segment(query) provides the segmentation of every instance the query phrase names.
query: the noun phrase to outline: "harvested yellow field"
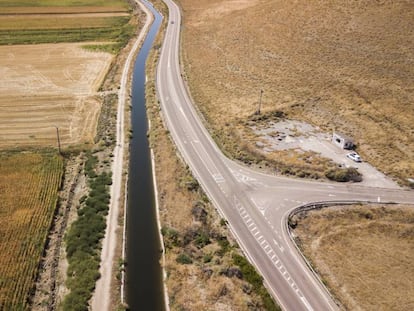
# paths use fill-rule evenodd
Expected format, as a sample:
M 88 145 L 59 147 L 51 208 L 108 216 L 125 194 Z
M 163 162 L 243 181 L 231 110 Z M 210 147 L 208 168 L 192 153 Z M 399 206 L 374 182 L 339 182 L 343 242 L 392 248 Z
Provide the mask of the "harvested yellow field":
M 298 236 L 297 240 L 305 255 L 311 262 L 331 291 L 342 303 L 346 310 L 414 310 L 414 270 L 413 266 L 414 258 L 414 211 L 413 206 L 378 206 L 369 206 L 337 207 L 312 211 L 305 214 L 295 216 L 298 225 L 293 233 Z
M 414 97 L 413 86 L 414 76 L 413 55 L 414 39 L 414 1 L 333 1 L 231 0 L 179 0 L 183 11 L 183 49 L 186 72 L 192 95 L 209 122 L 220 143 L 233 155 L 241 149 L 255 149 L 254 138 L 249 137 L 251 124 L 246 122 L 258 107 L 260 90 L 263 90 L 262 113 L 267 114 L 280 110 L 289 118 L 306 121 L 321 128 L 328 133 L 334 130 L 340 131 L 354 138 L 362 157 L 385 173 L 397 178 L 403 183 L 414 176 Z M 268 123 L 276 120 L 269 118 Z
M 20 46 L 0 46 L 0 148 L 10 148 L 24 146 L 57 146 L 56 126 L 59 130 L 62 146 L 92 142 L 95 135 L 97 120 L 100 112 L 101 102 L 97 92 L 111 63 L 113 56 L 108 53 L 86 51 L 82 48 L 80 43 L 64 43 L 60 44 L 48 44 Z
M 60 184 L 63 171 L 63 162 L 61 158 L 53 154 L 24 152 L 25 153 L 0 153 L 0 274 L 0 310 L 23 310 L 27 308 L 27 300 L 30 291 L 33 286 L 46 237 L 52 221 L 57 200 L 57 192 Z

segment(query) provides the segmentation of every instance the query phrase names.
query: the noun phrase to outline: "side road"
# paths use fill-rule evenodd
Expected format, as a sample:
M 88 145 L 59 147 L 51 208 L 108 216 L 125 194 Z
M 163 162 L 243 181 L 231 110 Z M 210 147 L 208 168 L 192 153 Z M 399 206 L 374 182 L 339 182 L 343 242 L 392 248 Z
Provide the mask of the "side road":
M 113 152 L 112 175 L 111 197 L 110 201 L 109 212 L 107 218 L 105 236 L 102 243 L 101 264 L 100 270 L 101 278 L 97 281 L 95 292 L 92 298 L 92 310 L 110 310 L 110 294 L 112 275 L 112 271 L 116 242 L 116 231 L 118 227 L 119 206 L 125 201 L 121 198 L 122 182 L 122 175 L 124 167 L 124 157 L 125 145 L 124 116 L 126 97 L 129 92 L 129 85 L 128 83 L 135 56 L 153 20 L 151 13 L 140 1 L 136 0 L 141 9 L 146 15 L 146 20 L 144 25 L 132 48 L 129 53 L 122 72 L 118 97 L 117 119 L 116 128 L 116 145 Z

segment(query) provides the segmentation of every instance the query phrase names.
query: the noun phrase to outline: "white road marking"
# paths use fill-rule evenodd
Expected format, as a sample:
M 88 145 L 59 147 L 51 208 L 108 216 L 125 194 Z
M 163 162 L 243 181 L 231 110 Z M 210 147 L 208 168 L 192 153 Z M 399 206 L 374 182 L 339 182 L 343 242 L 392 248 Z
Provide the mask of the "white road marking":
M 301 298 L 300 298 L 305 305 L 305 307 L 306 307 L 308 311 L 313 311 L 313 309 L 309 303 L 303 295 Z
M 216 183 L 221 183 L 225 182 L 225 180 L 223 176 L 219 173 L 214 174 L 212 175 Z
M 284 251 L 283 245 L 282 247 L 277 241 L 273 239 L 273 241 L 281 251 L 281 252 L 285 252 Z

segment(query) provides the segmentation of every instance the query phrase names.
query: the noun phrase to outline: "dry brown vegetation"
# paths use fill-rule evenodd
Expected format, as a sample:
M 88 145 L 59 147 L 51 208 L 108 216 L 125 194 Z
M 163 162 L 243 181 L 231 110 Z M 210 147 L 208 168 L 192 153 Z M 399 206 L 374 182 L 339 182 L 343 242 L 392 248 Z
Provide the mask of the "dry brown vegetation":
M 298 244 L 331 291 L 342 303 L 347 310 L 412 310 L 414 306 L 414 271 L 413 267 L 414 255 L 414 211 L 412 206 L 375 205 L 369 206 L 335 207 L 312 211 L 296 215 L 297 226 L 294 232 Z
M 57 200 L 57 191 L 60 184 L 63 171 L 63 161 L 60 157 L 52 153 L 34 153 L 30 152 L 20 153 L 8 153 L 2 152 L 0 156 L 0 196 L 1 200 L 0 213 L 0 310 L 25 310 L 28 306 L 29 291 L 33 288 L 33 283 L 37 274 L 38 266 L 44 247 L 47 234 L 50 228 Z
M 261 88 L 264 90 L 262 112 L 267 113 L 281 110 L 289 118 L 307 121 L 327 131 L 338 130 L 354 137 L 358 145 L 358 150 L 366 160 L 386 173 L 399 178 L 404 183 L 408 177 L 414 177 L 414 93 L 411 85 L 414 80 L 413 52 L 414 40 L 414 3 L 410 1 L 331 1 L 231 0 L 178 0 L 183 10 L 183 50 L 187 77 L 193 97 L 208 121 L 217 141 L 236 158 L 244 161 L 244 153 L 251 155 L 250 149 L 256 149 L 246 120 L 256 111 Z

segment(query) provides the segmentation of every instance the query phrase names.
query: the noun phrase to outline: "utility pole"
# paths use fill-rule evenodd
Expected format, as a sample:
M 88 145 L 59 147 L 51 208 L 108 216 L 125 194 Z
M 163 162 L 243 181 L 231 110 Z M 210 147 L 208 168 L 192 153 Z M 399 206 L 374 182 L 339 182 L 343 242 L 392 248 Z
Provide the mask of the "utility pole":
M 260 92 L 259 101 L 258 108 L 256 112 L 256 114 L 260 115 L 261 111 L 262 95 L 264 91 L 261 89 Z
M 59 154 L 61 155 L 61 149 L 60 138 L 59 133 L 59 129 L 56 125 L 55 129 L 56 128 L 57 139 L 58 147 Z

